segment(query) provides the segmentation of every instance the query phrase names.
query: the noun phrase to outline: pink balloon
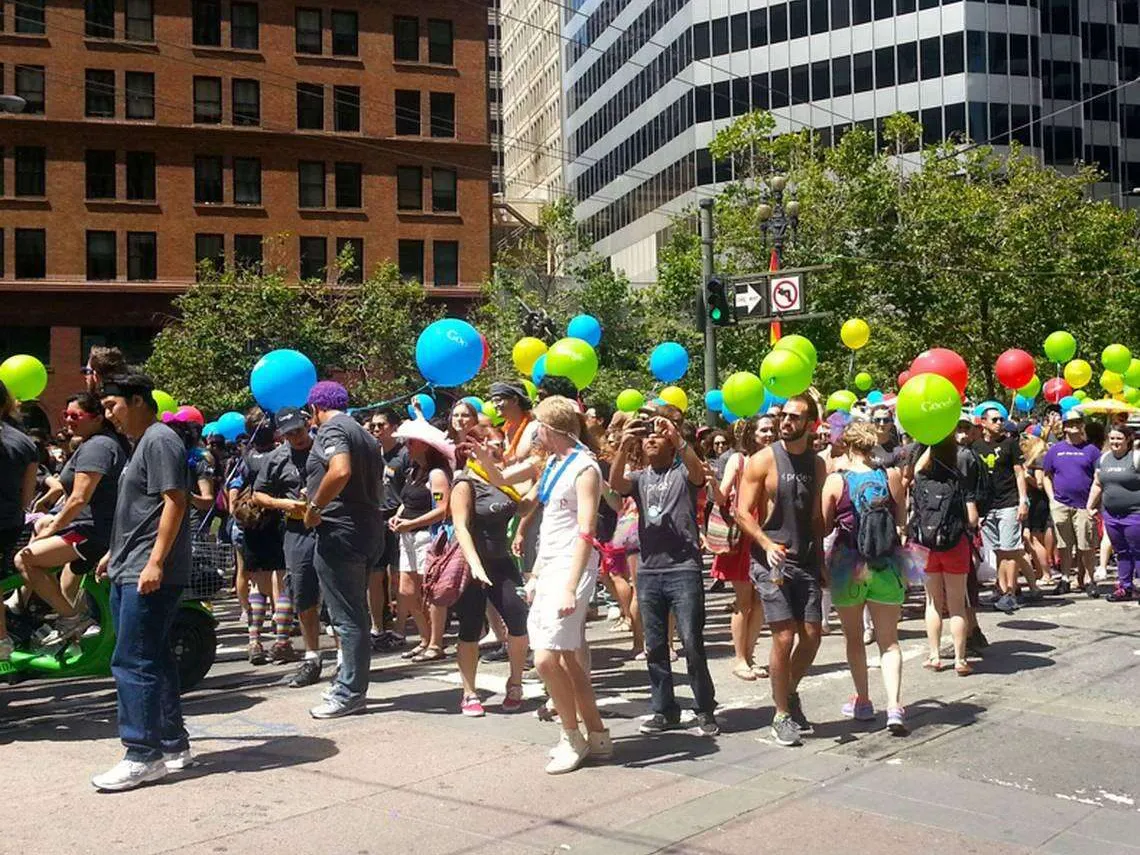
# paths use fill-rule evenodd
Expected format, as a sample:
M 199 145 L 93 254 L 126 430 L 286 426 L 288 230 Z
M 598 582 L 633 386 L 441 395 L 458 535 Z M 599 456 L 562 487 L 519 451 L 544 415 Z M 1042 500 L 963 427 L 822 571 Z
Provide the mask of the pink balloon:
M 908 370 L 904 370 L 898 375 L 897 380 L 897 385 L 900 390 L 912 376 L 911 372 Z
M 1056 377 L 1048 380 L 1044 383 L 1042 389 L 1044 398 L 1050 403 L 1057 404 L 1063 398 L 1073 394 L 1073 389 L 1067 381 L 1060 377 Z
M 912 363 L 909 369 L 910 375 L 914 376 L 924 373 L 934 373 L 949 379 L 960 393 L 964 393 L 968 379 L 968 368 L 963 358 L 954 351 L 944 348 L 933 348 L 919 354 Z
M 1032 356 L 1023 350 L 1017 349 L 1009 349 L 999 356 L 995 364 L 995 373 L 999 382 L 1007 389 L 1018 389 L 1029 383 L 1035 374 L 1036 367 Z
M 176 420 L 176 414 L 166 411 L 161 414 L 161 421 L 164 423 L 170 423 Z
M 191 422 L 196 423 L 200 426 L 205 426 L 205 420 L 201 412 L 195 407 L 188 405 L 184 405 L 179 407 L 172 419 L 181 422 Z

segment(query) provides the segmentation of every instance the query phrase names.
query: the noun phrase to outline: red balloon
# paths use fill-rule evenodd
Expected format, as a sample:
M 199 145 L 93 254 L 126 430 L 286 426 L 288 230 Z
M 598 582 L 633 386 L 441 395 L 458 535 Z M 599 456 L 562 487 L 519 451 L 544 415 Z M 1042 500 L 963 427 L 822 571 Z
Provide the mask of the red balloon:
M 487 339 L 484 334 L 480 334 L 483 348 L 483 355 L 480 370 L 486 367 L 491 357 L 491 350 Z
M 1047 402 L 1057 404 L 1063 398 L 1073 394 L 1073 389 L 1062 377 L 1056 377 L 1048 380 L 1042 385 L 1043 395 Z
M 1018 389 L 1029 383 L 1035 375 L 1036 369 L 1033 357 L 1028 353 L 1019 349 L 1009 349 L 999 356 L 995 364 L 995 373 L 999 382 L 1007 389 Z
M 197 423 L 200 427 L 205 425 L 205 420 L 201 412 L 195 407 L 188 405 L 184 405 L 179 407 L 173 417 L 173 421 Z
M 905 370 L 898 375 L 897 380 L 897 385 L 900 390 L 912 376 L 911 371 Z
M 934 373 L 949 379 L 960 393 L 964 393 L 968 379 L 968 368 L 964 359 L 955 352 L 944 348 L 933 348 L 919 354 L 912 363 L 909 370 L 911 376 L 926 373 Z

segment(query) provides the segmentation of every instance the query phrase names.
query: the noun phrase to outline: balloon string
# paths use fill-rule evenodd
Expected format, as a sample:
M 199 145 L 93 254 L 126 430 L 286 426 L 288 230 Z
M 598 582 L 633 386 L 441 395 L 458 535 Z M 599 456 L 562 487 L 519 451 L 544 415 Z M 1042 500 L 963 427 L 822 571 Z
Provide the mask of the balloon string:
M 350 408 L 346 411 L 350 415 L 377 410 L 386 408 L 403 401 L 412 399 L 418 394 L 426 392 L 429 394 L 434 391 L 434 387 L 431 383 L 427 383 L 413 391 L 387 400 L 374 403 L 360 407 Z

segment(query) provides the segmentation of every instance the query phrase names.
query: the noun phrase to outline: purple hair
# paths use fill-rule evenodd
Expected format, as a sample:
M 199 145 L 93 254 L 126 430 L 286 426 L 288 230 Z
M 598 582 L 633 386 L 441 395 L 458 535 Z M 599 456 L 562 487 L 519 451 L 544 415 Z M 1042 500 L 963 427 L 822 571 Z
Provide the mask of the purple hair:
M 309 405 L 325 410 L 343 410 L 347 408 L 349 401 L 349 395 L 344 386 L 334 381 L 322 381 L 315 384 L 310 391 L 307 400 Z

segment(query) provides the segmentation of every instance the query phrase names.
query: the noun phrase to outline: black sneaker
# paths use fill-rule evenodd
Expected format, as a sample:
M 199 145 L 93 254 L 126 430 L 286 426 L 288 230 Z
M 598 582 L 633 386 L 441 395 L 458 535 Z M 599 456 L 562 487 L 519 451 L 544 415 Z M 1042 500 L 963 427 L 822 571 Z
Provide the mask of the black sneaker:
M 797 692 L 791 692 L 788 699 L 789 714 L 801 734 L 811 734 L 815 727 L 810 723 L 804 714 L 799 696 Z
M 1100 593 L 1097 585 L 1095 581 L 1090 581 L 1085 588 L 1085 594 L 1090 599 L 1096 599 L 1100 597 Z
M 679 720 L 670 719 L 660 713 L 655 713 L 649 718 L 643 721 L 639 728 L 639 733 L 650 735 L 658 734 L 677 729 L 681 726 Z
M 695 728 L 701 736 L 712 737 L 718 736 L 721 731 L 713 713 L 711 712 L 697 712 Z
M 379 652 L 391 652 L 403 649 L 406 645 L 406 638 L 390 630 L 377 634 L 372 634 L 371 639 L 371 644 L 374 651 Z
M 506 645 L 501 645 L 486 651 L 480 656 L 480 661 L 484 663 L 490 663 L 507 661 L 509 657 L 508 651 Z
M 1054 594 L 1057 595 L 1062 595 L 1071 593 L 1071 584 L 1069 580 L 1063 578 L 1058 581 Z
M 777 714 L 771 725 L 771 737 L 780 745 L 789 747 L 802 745 L 801 733 L 798 726 L 788 714 Z
M 1132 600 L 1132 593 L 1131 589 L 1127 589 L 1120 587 L 1118 587 L 1104 599 L 1109 602 L 1122 602 Z
M 1041 601 L 1044 597 L 1044 592 L 1039 589 L 1028 589 L 1022 592 L 1019 597 L 1022 602 L 1029 603 L 1035 603 Z
M 291 688 L 298 688 L 310 686 L 319 682 L 321 674 L 321 664 L 319 659 L 303 659 L 299 665 L 296 671 L 288 681 L 287 686 Z

